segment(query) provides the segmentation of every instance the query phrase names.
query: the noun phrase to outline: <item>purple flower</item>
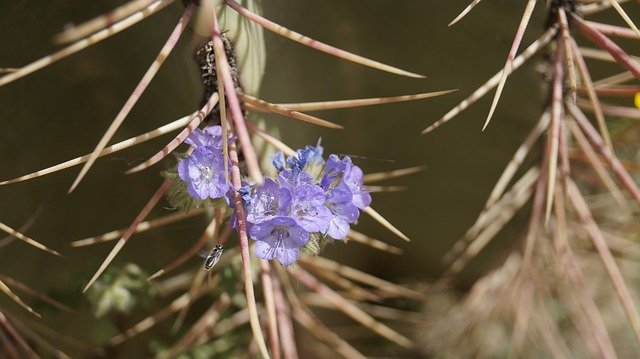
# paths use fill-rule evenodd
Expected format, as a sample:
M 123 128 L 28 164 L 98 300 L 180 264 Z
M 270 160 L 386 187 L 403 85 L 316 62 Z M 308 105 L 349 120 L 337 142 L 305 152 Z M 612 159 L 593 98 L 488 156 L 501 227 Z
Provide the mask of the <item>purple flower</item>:
M 327 197 L 324 205 L 330 210 L 333 215 L 329 223 L 328 229 L 326 233 L 331 237 L 338 240 L 345 238 L 350 228 L 349 224 L 355 222 L 359 216 L 359 211 L 355 204 L 352 202 L 353 195 L 346 184 L 341 183 L 336 187 L 332 189 L 327 193 Z
M 305 172 L 298 172 L 288 169 L 283 170 L 277 177 L 278 183 L 281 187 L 286 188 L 292 191 L 297 188 L 303 185 L 313 184 L 313 179 L 309 173 Z
M 250 231 L 251 238 L 257 241 L 256 248 L 256 254 L 263 259 L 270 260 L 277 258 L 282 265 L 287 266 L 295 263 L 299 255 L 300 248 L 306 244 L 309 238 L 309 233 L 296 223 L 293 218 L 279 216 L 253 226 Z
M 359 167 L 354 165 L 348 155 L 341 159 L 337 156 L 332 154 L 325 165 L 320 185 L 327 190 L 335 187 L 342 183 L 346 184 L 349 188 L 353 196 L 352 201 L 358 208 L 363 209 L 370 205 L 371 201 L 371 196 L 363 187 L 363 172 Z
M 352 202 L 359 208 L 364 209 L 371 204 L 371 195 L 367 191 L 363 189 L 363 171 L 357 166 L 353 165 L 348 172 L 345 173 L 341 181 L 346 184 L 352 192 L 353 196 Z
M 284 170 L 286 166 L 285 157 L 283 153 L 282 152 L 278 152 L 272 157 L 271 162 L 272 164 L 277 171 L 280 172 Z
M 178 174 L 181 179 L 187 183 L 187 191 L 193 197 L 202 200 L 209 198 L 214 199 L 224 197 L 230 185 L 225 176 L 224 171 L 224 164 L 222 154 L 212 147 L 206 146 L 197 148 L 191 155 L 184 158 L 178 164 Z
M 318 144 L 317 146 L 306 146 L 305 148 L 297 150 L 295 156 L 290 156 L 286 158 L 282 152 L 278 152 L 272 157 L 271 162 L 279 173 L 287 168 L 296 172 L 300 172 L 311 166 L 321 165 L 325 162 L 322 156 L 323 152 L 323 147 Z
M 303 164 L 303 168 L 307 166 L 314 165 L 319 165 L 324 164 L 323 151 L 323 147 L 319 145 L 319 141 L 317 146 L 307 146 L 303 149 L 299 149 L 297 152 L 297 155 L 300 161 Z
M 312 184 L 306 184 L 297 188 L 292 191 L 292 197 L 289 215 L 294 218 L 300 226 L 309 232 L 318 232 L 325 233 L 328 229 L 332 216 L 331 211 L 324 205 L 326 197 L 324 190 L 319 186 Z
M 288 157 L 286 161 L 290 168 L 296 172 L 303 171 L 306 166 L 321 164 L 324 160 L 322 157 L 323 152 L 323 148 L 319 145 L 317 147 L 311 146 L 306 146 L 305 148 L 297 150 L 297 155 Z
M 247 221 L 254 224 L 266 221 L 276 216 L 284 215 L 291 201 L 291 192 L 285 188 L 281 188 L 277 183 L 269 178 L 260 186 L 254 186 L 249 196 L 249 203 L 246 208 L 247 214 Z M 247 198 L 246 194 L 243 198 Z
M 340 182 L 345 174 L 350 171 L 353 166 L 352 162 L 350 157 L 346 156 L 341 159 L 335 154 L 331 154 L 328 159 L 324 167 L 323 171 L 323 175 L 321 179 L 320 185 L 326 190 L 330 189 L 337 186 Z
M 204 130 L 197 128 L 191 133 L 185 141 L 185 143 L 195 148 L 210 146 L 218 149 L 222 148 L 222 128 L 219 126 L 212 126 L 204 129 Z

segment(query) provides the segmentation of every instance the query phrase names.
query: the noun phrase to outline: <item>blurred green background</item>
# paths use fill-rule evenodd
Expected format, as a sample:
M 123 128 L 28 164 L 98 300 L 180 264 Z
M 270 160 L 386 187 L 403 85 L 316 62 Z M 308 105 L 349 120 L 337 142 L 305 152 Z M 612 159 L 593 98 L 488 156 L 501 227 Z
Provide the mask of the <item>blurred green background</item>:
M 413 102 L 317 113 L 321 117 L 345 125 L 345 131 L 327 130 L 273 115 L 265 118 L 280 129 L 283 140 L 293 148 L 315 143 L 320 136 L 327 153 L 351 154 L 366 173 L 423 165 L 428 168 L 422 173 L 385 183 L 409 187 L 407 191 L 375 194 L 372 206 L 410 237 L 411 243 L 405 243 L 365 216 L 355 229 L 405 249 L 404 256 L 392 256 L 355 244 L 330 246 L 324 254 L 376 275 L 400 282 L 426 282 L 436 277 L 442 269 L 439 259 L 473 222 L 499 174 L 541 110 L 546 98 L 535 65 L 543 60 L 539 55 L 510 78 L 491 124 L 485 132 L 480 131 L 493 94 L 466 110 L 452 122 L 424 137 L 419 132 L 446 113 L 502 67 L 525 3 L 502 0 L 486 0 L 456 26 L 446 26 L 469 2 L 465 0 L 439 1 L 399 0 L 286 1 L 272 0 L 263 2 L 265 17 L 316 39 L 380 61 L 428 76 L 424 79 L 404 78 L 349 63 L 265 32 L 268 57 L 261 98 L 271 102 L 296 102 L 389 96 L 457 88 L 458 92 L 442 97 Z M 143 22 L 80 53 L 0 89 L 0 179 L 9 179 L 90 152 L 156 55 L 184 9 L 178 1 Z M 55 258 L 17 241 L 0 252 L 0 272 L 25 282 L 76 307 L 87 307 L 80 291 L 112 247 L 112 243 L 77 249 L 68 248 L 69 242 L 127 226 L 163 180 L 158 173 L 166 164 L 129 177 L 122 172 L 158 151 L 171 137 L 166 136 L 98 161 L 74 194 L 66 194 L 80 167 L 37 179 L 0 188 L 0 221 L 18 229 L 41 206 L 43 211 L 27 234 L 64 254 L 67 259 Z M 51 38 L 69 23 L 78 23 L 109 10 L 125 1 L 92 1 L 54 0 L 44 2 L 0 1 L 0 67 L 19 67 L 57 49 Z M 142 133 L 195 111 L 203 92 L 193 58 L 192 30 L 186 34 L 111 142 Z M 133 237 L 120 254 L 116 262 L 134 262 L 150 273 L 163 267 L 194 242 L 206 226 L 201 217 Z M 465 271 L 460 283 L 463 288 L 511 248 L 508 232 L 519 233 L 523 227 L 513 226 Z M 543 33 L 546 14 L 543 4 L 538 5 L 522 45 L 522 49 Z M 84 318 L 66 319 L 65 332 L 79 335 L 86 329 L 73 323 Z M 166 213 L 166 202 L 152 213 L 152 218 Z M 45 322 L 60 323 L 53 312 L 45 314 Z M 609 11 L 610 23 L 624 24 Z M 0 305 L 15 306 L 0 295 Z M 188 266 L 202 265 L 196 257 Z

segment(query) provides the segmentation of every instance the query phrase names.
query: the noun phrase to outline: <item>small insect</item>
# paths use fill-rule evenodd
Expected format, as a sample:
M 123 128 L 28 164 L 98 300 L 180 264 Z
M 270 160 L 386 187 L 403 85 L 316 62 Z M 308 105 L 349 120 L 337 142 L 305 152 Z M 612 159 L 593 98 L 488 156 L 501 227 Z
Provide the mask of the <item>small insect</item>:
M 207 271 L 211 270 L 218 262 L 220 259 L 224 249 L 223 245 L 219 244 L 216 244 L 208 253 L 205 258 L 204 263 L 204 269 Z

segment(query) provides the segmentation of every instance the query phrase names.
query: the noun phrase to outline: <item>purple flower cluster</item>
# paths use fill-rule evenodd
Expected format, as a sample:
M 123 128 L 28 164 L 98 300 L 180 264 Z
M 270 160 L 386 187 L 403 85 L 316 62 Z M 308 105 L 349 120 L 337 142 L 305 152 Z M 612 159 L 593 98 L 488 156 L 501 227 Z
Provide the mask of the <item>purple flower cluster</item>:
M 194 149 L 191 155 L 187 156 L 178 162 L 178 174 L 181 180 L 186 182 L 188 192 L 190 196 L 200 200 L 204 200 L 208 198 L 215 199 L 224 197 L 230 188 L 230 184 L 224 172 L 224 158 L 222 148 L 222 130 L 220 126 L 214 126 L 203 129 L 195 129 L 192 133 L 184 142 L 188 144 Z
M 344 240 L 352 224 L 359 218 L 359 209 L 365 209 L 371 203 L 371 196 L 363 187 L 363 174 L 361 169 L 353 164 L 349 157 L 340 158 L 331 154 L 326 162 L 322 156 L 323 148 L 319 146 L 309 146 L 297 151 L 297 156 L 286 157 L 281 153 L 276 154 L 272 160 L 273 165 L 279 171 L 276 180 L 267 178 L 262 185 L 245 187 L 243 191 L 247 213 L 247 219 L 250 237 L 257 241 L 256 248 L 257 255 L 261 258 L 271 260 L 276 258 L 284 265 L 291 265 L 297 260 L 300 251 L 312 238 Z
M 333 239 L 340 240 L 345 238 L 352 223 L 356 222 L 360 214 L 371 202 L 371 196 L 363 187 L 363 171 L 347 156 L 341 158 L 332 154 L 325 162 L 322 146 L 300 148 L 295 156 L 286 157 L 278 152 L 271 160 L 278 173 L 276 179 L 268 178 L 260 185 L 246 185 L 239 190 L 245 202 L 247 225 L 249 236 L 256 241 L 256 252 L 260 258 L 270 260 L 276 259 L 285 266 L 295 263 L 302 249 Z M 178 176 L 185 183 L 188 194 L 197 200 L 216 199 L 227 196 L 227 203 L 232 204 L 233 188 L 224 173 L 224 160 L 221 127 L 213 126 L 203 130 L 197 129 L 184 141 L 194 149 L 191 155 L 184 157 L 178 164 Z

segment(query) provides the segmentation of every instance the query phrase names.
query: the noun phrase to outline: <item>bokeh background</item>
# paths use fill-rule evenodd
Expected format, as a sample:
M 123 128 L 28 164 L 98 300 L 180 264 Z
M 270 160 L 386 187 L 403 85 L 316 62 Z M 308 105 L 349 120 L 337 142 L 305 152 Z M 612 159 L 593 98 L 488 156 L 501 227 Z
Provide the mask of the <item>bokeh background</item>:
M 388 96 L 458 88 L 458 92 L 446 96 L 413 102 L 317 113 L 323 118 L 345 125 L 345 131 L 328 130 L 274 116 L 265 116 L 268 123 L 279 128 L 282 139 L 293 148 L 316 143 L 320 136 L 327 152 L 352 155 L 367 173 L 426 164 L 425 172 L 385 183 L 406 186 L 407 191 L 375 194 L 373 206 L 413 240 L 407 244 L 365 216 L 355 229 L 405 249 L 403 256 L 392 256 L 357 245 L 330 245 L 325 254 L 375 275 L 405 283 L 427 282 L 439 276 L 441 256 L 475 219 L 497 177 L 543 107 L 546 98 L 537 64 L 543 60 L 539 55 L 510 78 L 494 118 L 486 131 L 480 131 L 492 97 L 480 101 L 447 125 L 424 137 L 419 132 L 439 118 L 502 67 L 525 4 L 508 0 L 487 0 L 453 28 L 446 25 L 468 4 L 467 0 L 435 1 L 400 0 L 284 1 L 263 1 L 264 15 L 273 21 L 329 44 L 427 76 L 423 79 L 404 78 L 349 63 L 305 47 L 266 31 L 267 65 L 260 97 L 271 102 L 296 102 Z M 90 152 L 156 55 L 181 14 L 183 5 L 177 2 L 138 25 L 32 75 L 0 88 L 0 179 L 9 179 Z M 155 153 L 171 138 L 167 136 L 99 160 L 75 192 L 66 194 L 80 167 L 26 182 L 0 187 L 0 220 L 17 229 L 41 207 L 41 212 L 27 234 L 64 254 L 67 258 L 56 258 L 17 242 L 0 251 L 0 272 L 25 282 L 87 313 L 88 304 L 80 291 L 112 247 L 111 243 L 73 250 L 67 243 L 127 226 L 162 181 L 159 172 L 167 163 L 134 175 L 123 175 L 126 169 Z M 20 67 L 56 49 L 51 37 L 70 23 L 79 23 L 125 2 L 56 0 L 41 2 L 26 1 L 0 1 L 0 67 Z M 113 140 L 130 138 L 197 110 L 203 92 L 193 58 L 192 30 L 187 32 Z M 204 218 L 197 218 L 133 237 L 115 262 L 133 262 L 151 274 L 164 266 L 194 242 L 205 227 Z M 458 284 L 462 290 L 499 261 L 514 244 L 510 239 L 523 229 L 515 223 L 461 274 Z M 44 322 L 63 327 L 65 332 L 95 341 L 109 337 L 109 324 L 79 315 L 70 319 L 45 310 Z M 539 3 L 522 45 L 527 46 L 544 31 L 545 8 Z M 166 203 L 151 214 L 151 218 L 167 213 Z M 608 22 L 624 25 L 611 11 Z M 0 295 L 0 306 L 16 306 Z M 196 257 L 188 266 L 202 265 Z

